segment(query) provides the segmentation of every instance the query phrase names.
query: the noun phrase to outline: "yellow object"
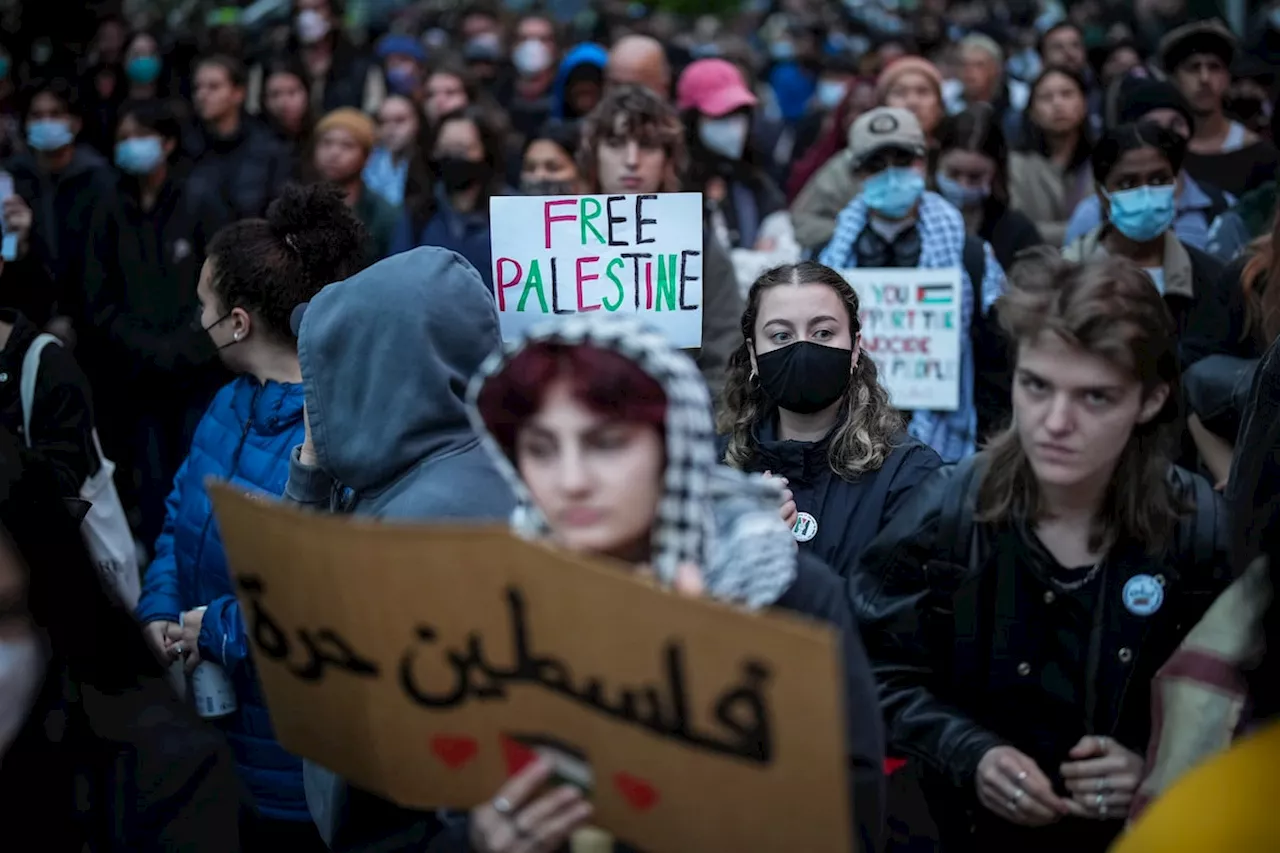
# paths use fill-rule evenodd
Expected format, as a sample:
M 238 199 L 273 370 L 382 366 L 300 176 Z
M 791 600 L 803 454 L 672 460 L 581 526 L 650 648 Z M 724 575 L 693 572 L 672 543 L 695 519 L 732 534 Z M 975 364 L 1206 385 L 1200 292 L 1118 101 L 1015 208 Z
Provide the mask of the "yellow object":
M 1149 807 L 1137 823 L 1118 839 L 1110 853 L 1168 853 L 1172 851 L 1194 851 L 1198 853 L 1264 853 L 1280 850 L 1280 723 L 1271 723 L 1265 728 L 1238 742 L 1230 749 L 1189 773 Z

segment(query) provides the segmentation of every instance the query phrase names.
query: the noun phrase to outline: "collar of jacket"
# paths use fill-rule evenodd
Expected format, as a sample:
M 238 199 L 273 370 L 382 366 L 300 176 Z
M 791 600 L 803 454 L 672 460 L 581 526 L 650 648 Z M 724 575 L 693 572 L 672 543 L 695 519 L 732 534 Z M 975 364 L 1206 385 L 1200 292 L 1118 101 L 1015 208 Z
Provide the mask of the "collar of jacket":
M 811 442 L 782 439 L 778 437 L 777 421 L 778 413 L 775 407 L 760 421 L 753 426 L 761 468 L 779 476 L 812 485 L 830 468 L 829 451 L 830 432 L 820 440 Z M 846 417 L 843 411 L 837 421 L 837 426 Z
M 1164 250 L 1162 266 L 1165 274 L 1165 294 L 1191 299 L 1195 296 L 1192 266 L 1190 255 L 1171 229 L 1164 236 Z M 1063 258 L 1076 263 L 1108 257 L 1109 253 L 1103 241 L 1111 226 L 1105 222 L 1063 249 Z

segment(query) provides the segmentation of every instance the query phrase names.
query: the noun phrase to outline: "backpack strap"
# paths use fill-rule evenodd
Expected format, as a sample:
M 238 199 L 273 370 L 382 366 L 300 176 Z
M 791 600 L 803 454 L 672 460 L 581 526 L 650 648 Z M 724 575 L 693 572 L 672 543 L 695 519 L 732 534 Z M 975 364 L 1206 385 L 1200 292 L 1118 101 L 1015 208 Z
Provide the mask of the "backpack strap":
M 1191 553 L 1194 567 L 1212 572 L 1217 568 L 1213 564 L 1217 549 L 1219 518 L 1219 500 L 1207 479 L 1175 465 L 1172 471 L 1172 478 L 1179 487 L 1182 495 L 1191 497 L 1194 503 L 1193 517 L 1178 526 L 1178 544 L 1182 553 Z
M 962 256 L 964 269 L 969 278 L 972 296 L 973 311 L 971 317 L 970 327 L 971 333 L 978 328 L 983 314 L 982 295 L 986 269 L 985 243 L 982 239 L 971 235 L 966 235 L 964 242 Z
M 1204 214 L 1207 224 L 1212 224 L 1216 218 L 1227 211 L 1232 207 L 1223 191 L 1215 185 L 1202 183 L 1197 183 L 1201 190 L 1209 200 L 1210 205 Z
M 20 395 L 23 419 L 23 437 L 28 448 L 32 447 L 31 420 L 34 403 L 35 392 L 43 349 L 50 344 L 61 345 L 60 340 L 52 334 L 42 333 L 33 340 L 24 356 L 20 384 Z

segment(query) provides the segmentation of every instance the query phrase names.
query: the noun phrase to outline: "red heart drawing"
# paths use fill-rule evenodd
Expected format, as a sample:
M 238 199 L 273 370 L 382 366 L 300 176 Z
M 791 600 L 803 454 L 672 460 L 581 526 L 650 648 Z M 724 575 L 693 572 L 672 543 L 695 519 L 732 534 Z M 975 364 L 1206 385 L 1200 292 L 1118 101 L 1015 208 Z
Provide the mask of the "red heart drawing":
M 449 735 L 437 735 L 432 737 L 431 746 L 432 750 L 441 761 L 451 770 L 459 769 L 471 761 L 478 752 L 478 743 L 475 738 L 469 736 Z
M 647 811 L 657 804 L 660 797 L 658 790 L 648 782 L 623 771 L 614 774 L 613 780 L 615 786 L 621 794 L 634 809 L 641 812 Z
M 501 743 L 507 770 L 509 776 L 513 776 L 518 773 L 537 758 L 536 752 L 532 749 L 507 736 L 500 736 Z

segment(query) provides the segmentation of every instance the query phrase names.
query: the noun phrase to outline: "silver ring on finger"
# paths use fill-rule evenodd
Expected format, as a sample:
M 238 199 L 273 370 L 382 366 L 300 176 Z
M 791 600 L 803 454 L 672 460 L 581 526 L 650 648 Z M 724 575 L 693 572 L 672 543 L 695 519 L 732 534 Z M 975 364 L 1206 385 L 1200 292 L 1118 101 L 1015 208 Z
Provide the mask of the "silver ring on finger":
M 1020 803 L 1020 802 L 1025 796 L 1025 791 L 1019 787 L 1015 789 L 1013 795 L 1013 800 Z
M 513 805 L 510 800 L 502 796 L 492 799 L 491 806 L 495 812 L 504 817 L 511 815 L 514 809 Z
M 1019 810 L 1019 804 L 1018 800 L 1014 798 L 1010 798 L 1006 804 L 1008 811 L 1015 813 Z
M 1110 792 L 1110 785 L 1108 780 L 1106 777 L 1102 777 L 1097 780 L 1096 791 L 1101 795 Z
M 175 645 L 175 650 L 178 655 L 184 654 L 184 648 L 183 644 L 179 643 Z
M 1015 777 L 1016 781 L 1021 782 L 1025 781 L 1028 777 L 1027 771 L 1019 771 Z

